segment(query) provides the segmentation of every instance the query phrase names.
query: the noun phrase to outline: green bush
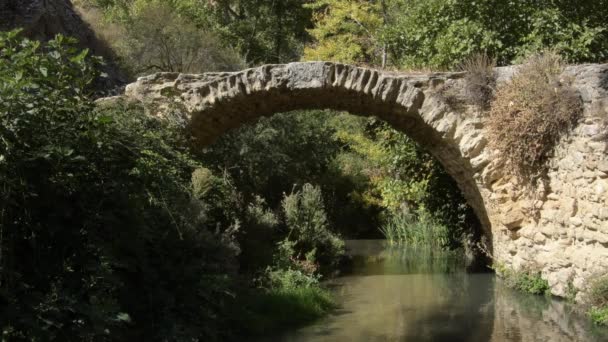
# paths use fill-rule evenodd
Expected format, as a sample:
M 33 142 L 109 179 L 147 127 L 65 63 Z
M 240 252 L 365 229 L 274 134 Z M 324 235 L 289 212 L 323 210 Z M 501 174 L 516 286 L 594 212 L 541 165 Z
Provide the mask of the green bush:
M 129 4 L 124 4 L 124 12 L 120 19 L 109 20 L 93 8 L 86 7 L 82 11 L 85 18 L 92 26 L 100 37 L 109 43 L 118 56 L 124 68 L 133 76 L 139 76 L 155 72 L 169 72 L 200 73 L 212 71 L 228 71 L 244 69 L 246 65 L 243 59 L 232 49 L 223 45 L 217 35 L 205 28 L 197 27 L 191 19 L 179 13 L 174 6 L 166 1 L 136 1 Z
M 191 174 L 198 166 L 189 153 L 181 131 L 147 115 L 140 108 L 126 104 L 96 108 L 88 95 L 98 61 L 74 47 L 74 41 L 60 36 L 46 44 L 20 39 L 18 32 L 0 33 L 0 328 L 6 340 L 191 340 L 197 338 L 220 339 L 225 308 L 231 299 L 230 269 L 234 269 L 236 249 L 233 238 L 236 225 L 227 212 L 214 207 L 214 203 L 204 203 L 192 194 Z M 201 207 L 216 214 L 201 216 Z M 213 189 L 204 196 L 222 192 Z
M 335 306 L 328 290 L 322 287 L 320 281 L 319 265 L 314 261 L 315 249 L 308 251 L 303 260 L 295 251 L 296 242 L 288 241 L 289 237 L 278 243 L 272 266 L 267 267 L 259 281 L 259 288 L 255 291 L 251 291 L 242 298 L 244 307 L 243 312 L 236 314 L 247 334 L 275 333 L 281 330 L 301 325 L 325 315 Z
M 538 295 L 550 295 L 550 288 L 547 280 L 543 279 L 540 272 L 534 272 L 525 270 L 521 271 L 516 271 L 499 265 L 494 267 L 497 272 L 504 280 L 507 286 L 523 292 Z
M 289 231 L 287 237 L 287 241 L 293 241 L 294 245 L 295 253 L 294 257 L 300 258 L 307 254 L 309 255 L 307 259 L 313 259 L 318 262 L 321 266 L 330 268 L 336 264 L 340 255 L 344 253 L 344 242 L 335 234 L 330 229 L 324 207 L 321 189 L 310 184 L 304 184 L 301 190 L 286 196 L 283 200 L 282 205 L 286 224 Z
M 390 5 L 387 23 L 381 36 L 388 46 L 394 64 L 401 67 L 419 67 L 452 68 L 474 53 L 484 52 L 496 57 L 498 65 L 507 65 L 548 48 L 557 48 L 563 58 L 569 62 L 603 62 L 608 56 L 608 31 L 603 17 L 607 14 L 606 6 L 598 1 L 576 2 L 560 0 L 555 1 L 551 0 L 506 2 L 501 0 L 468 1 L 464 0 L 397 0 L 386 2 Z
M 589 311 L 589 315 L 591 319 L 594 324 L 604 326 L 608 326 L 608 308 L 604 307 L 605 308 L 593 308 Z

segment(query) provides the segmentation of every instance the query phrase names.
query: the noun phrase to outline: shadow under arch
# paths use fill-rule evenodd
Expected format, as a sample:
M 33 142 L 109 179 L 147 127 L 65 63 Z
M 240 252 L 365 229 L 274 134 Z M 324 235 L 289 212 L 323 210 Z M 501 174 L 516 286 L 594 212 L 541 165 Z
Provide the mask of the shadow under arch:
M 272 114 L 297 110 L 328 109 L 347 112 L 361 116 L 375 116 L 385 121 L 397 130 L 407 135 L 427 150 L 440 162 L 447 172 L 456 182 L 468 203 L 474 210 L 481 224 L 483 233 L 487 240 L 487 246 L 492 252 L 492 231 L 484 201 L 474 177 L 475 173 L 472 159 L 480 155 L 485 146 L 481 124 L 452 110 L 437 93 L 437 88 L 447 84 L 454 88 L 462 87 L 462 73 L 402 74 L 326 62 L 309 62 L 281 65 L 267 65 L 238 72 L 195 75 L 172 73 L 160 73 L 141 78 L 135 83 L 127 86 L 126 95 L 143 102 L 159 116 L 172 116 L 183 123 L 198 146 L 207 146 L 227 131 Z

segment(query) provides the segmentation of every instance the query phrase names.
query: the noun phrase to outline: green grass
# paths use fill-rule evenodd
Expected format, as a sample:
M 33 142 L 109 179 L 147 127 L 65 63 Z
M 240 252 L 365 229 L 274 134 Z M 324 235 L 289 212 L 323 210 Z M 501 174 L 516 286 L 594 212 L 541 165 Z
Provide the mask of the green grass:
M 280 289 L 273 289 L 252 293 L 245 301 L 243 307 L 245 312 L 240 316 L 240 324 L 245 330 L 245 335 L 267 335 L 276 333 L 291 328 L 298 327 L 322 317 L 328 314 L 335 306 L 334 302 L 329 291 L 318 286 L 304 287 Z
M 385 224 L 380 227 L 380 231 L 390 243 L 399 244 L 406 244 L 410 246 L 420 246 L 444 248 L 449 244 L 449 229 L 444 225 L 439 224 L 428 218 L 416 218 L 413 214 L 403 213 L 390 217 Z

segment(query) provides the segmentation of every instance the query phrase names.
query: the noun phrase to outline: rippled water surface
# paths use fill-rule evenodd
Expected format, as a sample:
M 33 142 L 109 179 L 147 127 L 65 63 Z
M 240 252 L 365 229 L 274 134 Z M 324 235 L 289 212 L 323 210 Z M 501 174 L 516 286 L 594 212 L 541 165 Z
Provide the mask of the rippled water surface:
M 313 324 L 280 336 L 273 337 L 268 341 L 500 341 L 608 341 L 608 331 L 594 327 L 583 317 L 574 313 L 565 302 L 542 297 L 518 293 L 507 288 L 490 273 L 466 273 L 461 259 L 444 253 L 390 247 L 380 240 L 353 240 L 346 243 L 354 262 L 349 274 L 335 279 L 328 283 L 335 293 L 339 307 L 333 314 Z

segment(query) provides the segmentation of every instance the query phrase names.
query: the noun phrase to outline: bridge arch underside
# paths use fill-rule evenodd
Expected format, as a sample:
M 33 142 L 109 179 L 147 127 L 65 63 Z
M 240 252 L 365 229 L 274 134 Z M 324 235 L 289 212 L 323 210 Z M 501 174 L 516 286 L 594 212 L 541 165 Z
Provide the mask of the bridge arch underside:
M 283 82 L 247 85 L 241 80 L 248 79 L 241 74 L 233 74 L 209 83 L 202 89 L 190 89 L 183 93 L 180 101 L 187 107 L 190 114 L 188 128 L 200 147 L 210 144 L 227 131 L 266 116 L 295 110 L 328 109 L 347 112 L 362 116 L 375 116 L 385 121 L 397 130 L 403 132 L 429 151 L 441 164 L 458 185 L 468 203 L 474 210 L 480 222 L 488 249 L 492 252 L 492 230 L 482 195 L 475 181 L 470 159 L 464 156 L 454 136 L 458 134 L 456 125 L 446 125 L 444 121 L 454 122 L 454 114 L 430 88 L 436 83 L 441 84 L 446 80 L 422 79 L 411 77 L 401 79 L 374 75 L 375 71 L 357 68 L 363 72 L 370 71 L 369 76 L 359 75 L 357 82 L 350 79 L 340 80 L 338 70 L 328 70 L 332 77 L 308 77 L 302 82 Z

